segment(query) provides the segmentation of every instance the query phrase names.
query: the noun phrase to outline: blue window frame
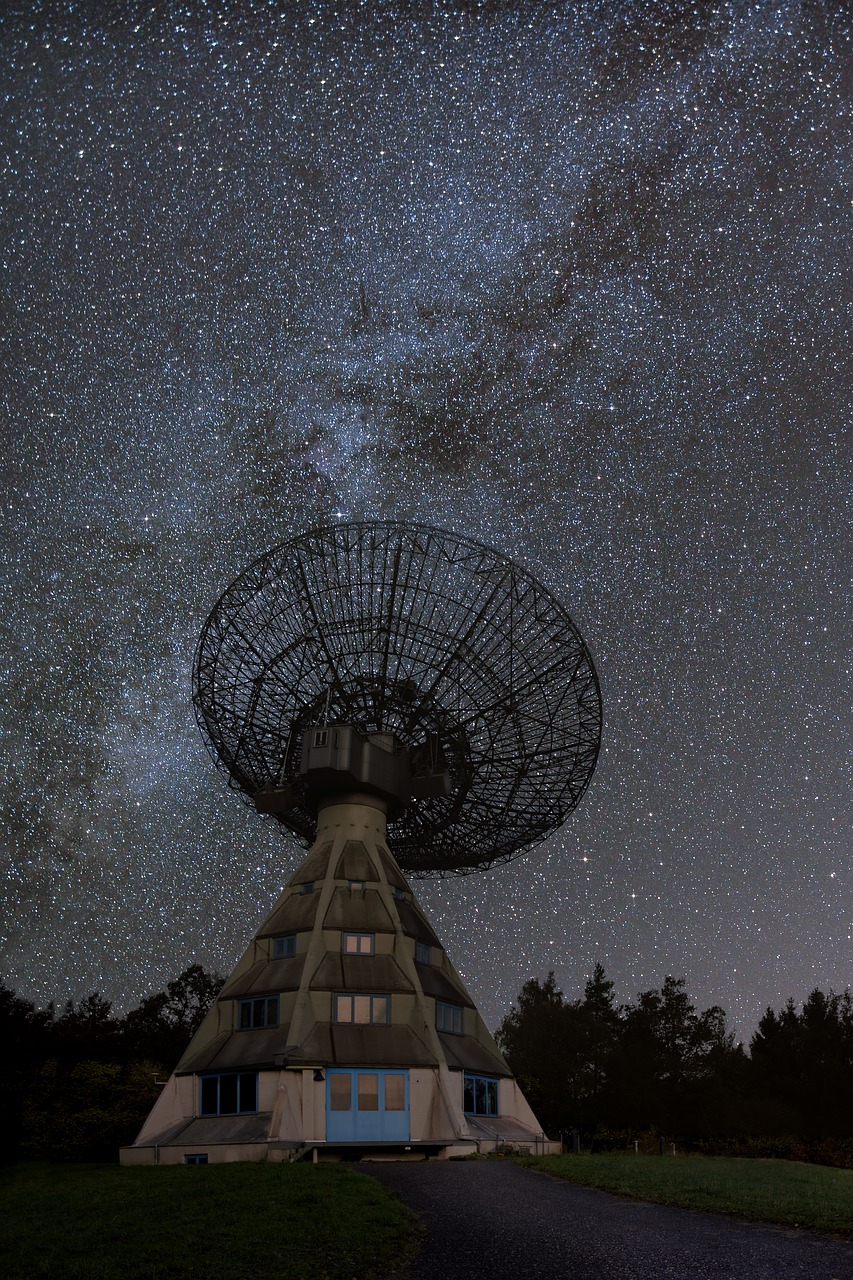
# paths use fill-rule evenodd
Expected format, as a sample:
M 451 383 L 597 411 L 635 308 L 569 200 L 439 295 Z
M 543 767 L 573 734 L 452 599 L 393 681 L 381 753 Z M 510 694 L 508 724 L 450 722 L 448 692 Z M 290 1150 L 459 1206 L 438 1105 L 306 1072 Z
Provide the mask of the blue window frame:
M 422 942 L 416 941 L 415 946 L 415 959 L 418 964 L 428 965 L 431 963 L 431 950 L 429 945 Z
M 204 1075 L 200 1077 L 200 1116 L 248 1114 L 257 1112 L 257 1092 L 258 1072 L 241 1072 Z
M 193 1165 L 208 1164 L 208 1153 L 197 1153 L 195 1154 L 185 1154 L 183 1160 L 184 1164 Z
M 375 950 L 375 935 L 371 933 L 350 933 L 344 932 L 342 936 L 342 950 L 343 954 L 364 955 L 373 955 Z
M 294 956 L 296 952 L 296 938 L 295 934 L 277 936 L 272 939 L 272 959 L 277 960 Z
M 498 1082 L 496 1078 L 476 1075 L 465 1072 L 463 1083 L 463 1111 L 469 1114 L 495 1116 L 499 1115 L 498 1088 Z
M 461 1006 L 441 1000 L 436 1000 L 436 1030 L 459 1035 L 463 1034 L 463 1010 Z
M 239 1002 L 239 1029 L 244 1030 L 278 1026 L 279 1020 L 279 1001 L 278 996 L 267 996 L 249 1000 L 243 1000 Z
M 334 1019 L 335 1023 L 356 1024 L 387 1024 L 389 1020 L 390 997 L 386 995 L 374 995 L 355 993 L 336 993 L 333 998 L 334 1004 Z

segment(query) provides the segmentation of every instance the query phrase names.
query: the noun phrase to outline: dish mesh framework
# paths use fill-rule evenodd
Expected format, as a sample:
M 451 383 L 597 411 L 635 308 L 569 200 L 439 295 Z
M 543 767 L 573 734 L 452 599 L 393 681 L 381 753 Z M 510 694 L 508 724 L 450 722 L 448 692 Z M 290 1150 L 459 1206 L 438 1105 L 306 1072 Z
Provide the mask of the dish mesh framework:
M 225 590 L 203 627 L 194 662 L 194 700 L 198 721 L 217 761 L 248 801 L 262 787 L 291 785 L 297 792 L 296 806 L 278 819 L 306 844 L 313 839 L 316 817 L 301 788 L 299 766 L 303 735 L 311 725 L 345 723 L 363 732 L 389 731 L 409 747 L 438 740 L 450 773 L 451 794 L 412 801 L 388 827 L 388 842 L 402 868 L 414 876 L 465 872 L 514 858 L 556 830 L 580 801 L 592 775 L 600 745 L 601 701 L 597 675 L 583 638 L 562 604 L 527 572 L 493 549 L 434 527 L 360 522 L 315 529 L 271 549 L 254 562 Z

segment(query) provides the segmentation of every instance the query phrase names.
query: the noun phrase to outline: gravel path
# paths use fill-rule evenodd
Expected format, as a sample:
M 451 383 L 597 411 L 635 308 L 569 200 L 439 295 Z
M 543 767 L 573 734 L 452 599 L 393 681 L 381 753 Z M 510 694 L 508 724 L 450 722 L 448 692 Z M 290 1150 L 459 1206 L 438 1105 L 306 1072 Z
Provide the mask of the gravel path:
M 365 1163 L 361 1168 L 395 1190 L 422 1218 L 428 1231 L 420 1256 L 394 1280 L 660 1280 L 664 1278 L 730 1280 L 853 1280 L 853 1243 L 793 1230 L 741 1223 L 722 1216 L 647 1204 L 563 1182 L 504 1162 Z

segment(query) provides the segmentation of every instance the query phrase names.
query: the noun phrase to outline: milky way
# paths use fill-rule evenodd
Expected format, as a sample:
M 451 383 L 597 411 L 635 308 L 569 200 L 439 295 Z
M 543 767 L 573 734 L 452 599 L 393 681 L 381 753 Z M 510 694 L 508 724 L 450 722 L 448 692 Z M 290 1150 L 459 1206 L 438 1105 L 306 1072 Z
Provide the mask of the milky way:
M 600 675 L 606 720 L 600 764 L 582 805 L 560 832 L 520 861 L 484 874 L 420 885 L 420 899 L 492 1026 L 527 979 L 553 970 L 570 996 L 600 959 L 623 998 L 682 974 L 699 1006 L 720 1003 L 746 1035 L 765 1005 L 852 980 L 853 908 L 847 836 L 847 673 L 842 649 L 848 361 L 843 270 L 849 250 L 849 13 L 842 4 L 804 3 L 112 4 L 6 4 L 0 25 L 2 59 L 2 399 L 4 422 L 2 593 L 4 829 L 2 939 L 6 980 L 39 1005 L 98 989 L 124 1010 L 195 961 L 228 972 L 301 855 L 288 836 L 244 807 L 211 765 L 191 713 L 190 667 L 199 628 L 221 590 L 262 550 L 314 525 L 365 518 L 426 521 L 498 547 L 542 580 L 566 605 L 590 644 Z

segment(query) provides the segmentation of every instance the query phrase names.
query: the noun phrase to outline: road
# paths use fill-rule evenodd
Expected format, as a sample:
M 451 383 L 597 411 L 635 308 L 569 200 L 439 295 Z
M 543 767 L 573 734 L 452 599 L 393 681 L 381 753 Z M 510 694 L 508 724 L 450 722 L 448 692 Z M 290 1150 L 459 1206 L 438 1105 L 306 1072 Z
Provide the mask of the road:
M 509 1161 L 460 1162 L 365 1163 L 359 1167 L 395 1190 L 422 1218 L 428 1231 L 421 1253 L 409 1267 L 395 1274 L 394 1280 L 709 1280 L 853 1280 L 853 1243 L 801 1231 L 743 1223 L 718 1215 L 649 1204 L 570 1184 L 520 1167 Z

